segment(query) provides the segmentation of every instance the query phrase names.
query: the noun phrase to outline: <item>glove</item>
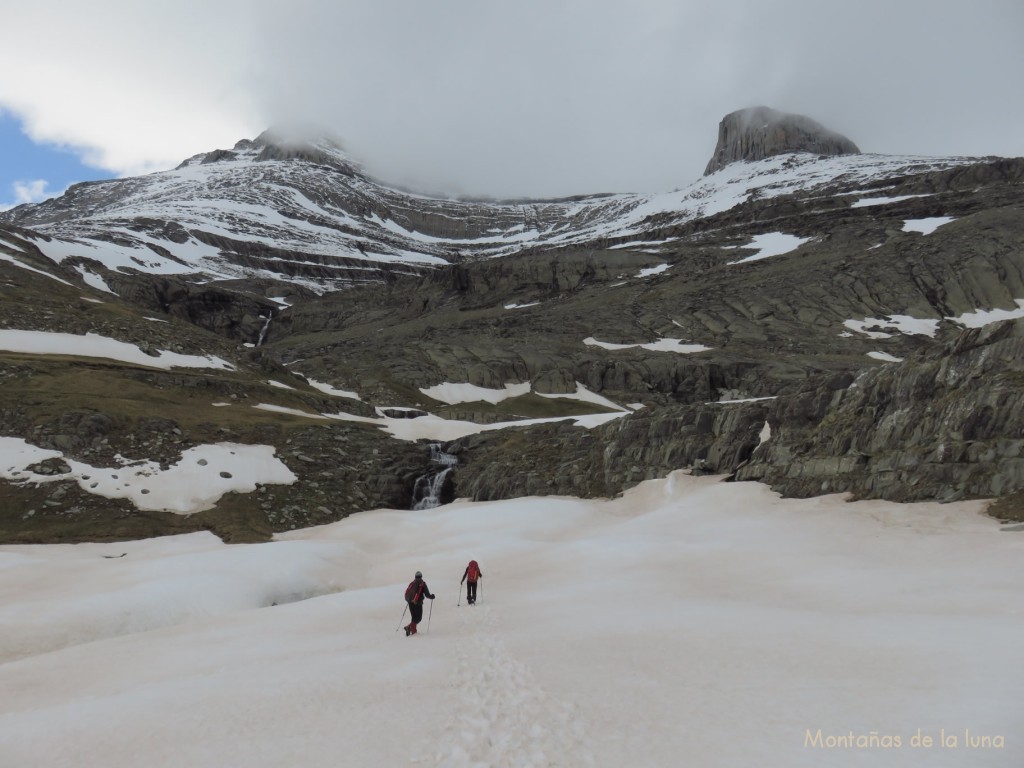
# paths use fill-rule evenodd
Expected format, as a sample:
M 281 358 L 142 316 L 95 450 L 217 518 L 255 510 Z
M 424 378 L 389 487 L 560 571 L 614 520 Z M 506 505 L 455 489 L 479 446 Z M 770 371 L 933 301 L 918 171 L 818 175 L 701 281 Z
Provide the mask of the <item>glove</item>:
M 435 599 L 435 595 L 434 594 L 430 594 L 432 595 L 429 595 L 429 599 L 433 600 Z

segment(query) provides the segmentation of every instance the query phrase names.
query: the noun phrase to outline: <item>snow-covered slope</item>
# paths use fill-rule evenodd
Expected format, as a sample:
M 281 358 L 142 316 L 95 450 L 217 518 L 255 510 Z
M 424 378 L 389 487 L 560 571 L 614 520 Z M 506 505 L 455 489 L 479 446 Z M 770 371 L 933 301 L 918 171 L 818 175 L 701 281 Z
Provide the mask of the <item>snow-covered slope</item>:
M 149 766 L 153 768 L 433 766 L 710 766 L 1019 766 L 1021 668 L 1012 662 L 1024 627 L 1022 536 L 978 514 L 979 503 L 896 505 L 885 501 L 783 500 L 760 485 L 677 475 L 640 486 L 614 502 L 540 497 L 484 504 L 460 503 L 427 511 L 376 510 L 327 526 L 282 534 L 274 543 L 227 546 L 208 533 L 108 544 L 0 546 L 0 763 L 12 766 Z M 416 636 L 403 636 L 403 590 L 418 569 L 435 595 Z M 484 575 L 476 606 L 467 606 L 458 581 L 469 558 L 479 559 Z
M 32 229 L 53 239 L 35 241 L 42 251 L 57 262 L 72 257 L 90 258 L 110 269 L 169 274 L 194 274 L 209 279 L 260 277 L 299 283 L 320 292 L 380 277 L 378 271 L 420 271 L 451 262 L 513 254 L 529 248 L 550 248 L 643 237 L 647 231 L 725 212 L 746 201 L 798 192 L 811 195 L 838 184 L 847 193 L 862 185 L 876 195 L 887 179 L 970 163 L 971 159 L 854 155 L 826 158 L 805 154 L 782 155 L 751 163 L 735 163 L 680 190 L 658 194 L 618 194 L 558 200 L 494 202 L 434 198 L 402 191 L 370 179 L 335 143 L 325 140 L 287 150 L 263 136 L 255 141 L 240 141 L 232 151 L 221 150 L 189 159 L 176 169 L 142 177 L 78 185 L 58 199 L 34 206 L 23 206 L 1 215 L 0 221 Z

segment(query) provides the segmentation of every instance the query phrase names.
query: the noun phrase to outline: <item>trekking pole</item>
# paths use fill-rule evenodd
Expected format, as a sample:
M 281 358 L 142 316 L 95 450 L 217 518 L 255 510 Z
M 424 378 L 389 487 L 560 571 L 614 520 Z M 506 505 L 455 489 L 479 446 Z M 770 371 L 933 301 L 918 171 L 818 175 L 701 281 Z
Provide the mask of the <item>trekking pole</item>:
M 428 614 L 428 624 L 427 633 L 429 633 L 430 624 L 430 620 L 432 616 L 432 612 L 433 600 L 431 600 L 430 603 L 430 608 Z
M 398 626 L 395 631 L 397 634 L 397 631 L 401 628 L 402 622 L 404 619 L 405 614 L 408 609 L 408 603 L 406 603 L 404 610 L 403 608 L 403 613 Z
M 459 594 L 459 598 L 457 604 L 458 608 L 461 604 L 461 597 L 462 585 L 460 582 Z
M 480 590 L 480 599 L 482 602 L 482 582 L 483 584 L 482 577 L 479 580 L 478 586 Z

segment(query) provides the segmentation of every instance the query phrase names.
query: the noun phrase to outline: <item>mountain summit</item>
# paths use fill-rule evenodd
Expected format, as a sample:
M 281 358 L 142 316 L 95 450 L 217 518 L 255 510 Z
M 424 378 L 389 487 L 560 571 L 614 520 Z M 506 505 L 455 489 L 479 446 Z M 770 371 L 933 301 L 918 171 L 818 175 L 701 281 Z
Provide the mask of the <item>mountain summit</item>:
M 263 132 L 253 140 L 243 139 L 237 142 L 231 150 L 219 149 L 189 157 L 181 163 L 177 169 L 220 162 L 241 160 L 249 162 L 280 161 L 298 160 L 314 165 L 327 166 L 351 176 L 361 173 L 359 167 L 346 153 L 340 141 L 324 132 L 301 134 L 283 129 L 272 128 Z
M 716 149 L 704 172 L 705 177 L 735 161 L 754 161 L 781 154 L 804 152 L 829 156 L 860 153 L 859 148 L 850 140 L 844 136 L 828 129 L 806 116 L 782 112 L 763 106 L 741 109 L 726 115 L 720 123 Z

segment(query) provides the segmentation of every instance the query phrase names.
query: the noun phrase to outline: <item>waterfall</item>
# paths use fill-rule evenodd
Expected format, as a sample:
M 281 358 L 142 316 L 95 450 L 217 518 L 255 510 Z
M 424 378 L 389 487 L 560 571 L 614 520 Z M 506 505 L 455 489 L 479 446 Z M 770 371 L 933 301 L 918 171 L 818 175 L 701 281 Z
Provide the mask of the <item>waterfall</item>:
M 421 510 L 434 508 L 441 504 L 441 496 L 445 481 L 458 462 L 456 456 L 445 452 L 440 443 L 431 443 L 430 448 L 430 461 L 435 467 L 422 476 L 418 477 L 414 484 L 412 500 L 412 510 Z
M 265 339 L 268 330 L 271 323 L 273 312 L 271 310 L 266 318 L 266 322 L 260 332 L 258 339 L 256 343 L 256 347 L 261 346 Z

